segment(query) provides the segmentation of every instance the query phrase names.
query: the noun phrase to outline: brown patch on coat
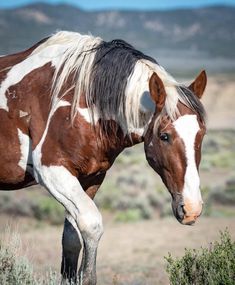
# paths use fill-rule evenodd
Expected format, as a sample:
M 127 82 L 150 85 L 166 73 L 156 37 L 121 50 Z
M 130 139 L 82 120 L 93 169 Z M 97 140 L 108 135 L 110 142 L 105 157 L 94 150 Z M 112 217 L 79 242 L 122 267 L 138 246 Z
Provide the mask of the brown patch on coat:
M 70 106 L 58 108 L 52 117 L 45 140 L 42 147 L 42 157 L 41 161 L 43 165 L 49 166 L 54 165 L 62 165 L 68 169 L 72 174 L 78 178 L 83 188 L 91 198 L 93 198 L 104 178 L 107 170 L 109 169 L 120 152 L 126 147 L 140 141 L 140 137 L 134 134 L 132 140 L 128 137 L 125 137 L 121 129 L 117 124 L 117 123 L 111 120 L 107 122 L 108 128 L 104 130 L 100 121 L 94 126 L 89 123 L 78 113 L 72 125 L 70 119 Z
M 0 182 L 6 184 L 15 184 L 24 180 L 25 175 L 25 171 L 18 165 L 19 160 L 20 162 L 21 155 L 20 144 L 18 136 L 17 128 L 16 128 L 14 120 L 9 119 L 8 113 L 4 110 L 0 109 L 0 122 L 1 120 L 0 129 Z
M 18 182 L 20 180 L 17 180 L 17 182 L 5 183 L 0 182 L 0 189 L 3 190 L 18 190 L 24 188 L 29 187 L 33 185 L 36 185 L 37 183 L 34 178 L 35 177 L 32 177 L 30 173 L 26 172 L 25 171 L 24 178 L 23 177 L 22 181 Z
M 124 148 L 118 144 L 116 139 L 115 141 L 109 141 L 105 138 L 101 139 L 97 134 L 101 131 L 96 129 L 90 124 L 78 113 L 73 124 L 72 125 L 69 118 L 70 112 L 70 107 L 61 107 L 53 114 L 45 140 L 42 147 L 42 164 L 47 166 L 54 165 L 63 165 L 69 169 L 74 175 L 79 176 L 88 175 L 102 171 L 106 171 L 110 166 L 116 156 Z M 49 151 L 53 148 L 53 152 Z M 60 132 L 57 131 L 59 127 Z
M 37 145 L 44 131 L 50 108 L 51 102 L 51 82 L 54 71 L 54 67 L 51 67 L 51 63 L 48 63 L 43 66 L 39 68 L 33 70 L 28 74 L 18 83 L 9 87 L 6 93 L 8 107 L 9 109 L 9 118 L 15 121 L 16 126 L 21 129 L 22 132 L 29 135 L 32 139 L 32 143 L 33 149 Z M 21 117 L 21 113 L 22 111 L 28 115 Z
M 0 178 L 0 187 L 6 189 L 16 189 L 28 186 L 35 182 L 31 175 L 24 170 L 18 165 L 21 155 L 20 143 L 17 129 L 19 129 L 25 134 L 32 138 L 33 145 L 36 146 L 40 139 L 44 131 L 50 107 L 50 98 L 51 80 L 54 70 L 49 63 L 41 67 L 36 69 L 28 74 L 19 82 L 9 88 L 6 92 L 7 101 L 9 112 L 0 108 Z M 21 116 L 22 112 L 26 115 Z

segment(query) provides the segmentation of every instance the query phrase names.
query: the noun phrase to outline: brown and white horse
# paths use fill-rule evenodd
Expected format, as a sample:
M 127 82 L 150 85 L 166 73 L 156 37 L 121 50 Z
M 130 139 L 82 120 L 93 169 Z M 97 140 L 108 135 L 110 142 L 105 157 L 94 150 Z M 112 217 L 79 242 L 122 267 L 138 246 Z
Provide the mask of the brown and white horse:
M 61 272 L 64 279 L 76 280 L 78 259 L 81 248 L 83 247 L 83 256 L 79 272 L 79 283 L 85 285 L 96 284 L 96 254 L 99 240 L 103 232 L 102 219 L 93 199 L 104 178 L 107 171 L 124 148 L 143 142 L 147 160 L 151 166 L 161 177 L 172 197 L 172 206 L 174 214 L 181 224 L 193 224 L 201 213 L 202 203 L 198 171 L 201 155 L 201 145 L 205 129 L 205 119 L 204 110 L 200 100 L 206 85 L 206 75 L 204 70 L 189 87 L 179 84 L 152 58 L 138 51 L 122 40 L 106 42 L 99 38 L 68 32 L 59 32 L 23 52 L 7 56 L 0 57 L 0 189 L 15 190 L 38 183 L 42 185 L 65 207 L 67 215 L 64 223 L 63 242 L 63 255 Z

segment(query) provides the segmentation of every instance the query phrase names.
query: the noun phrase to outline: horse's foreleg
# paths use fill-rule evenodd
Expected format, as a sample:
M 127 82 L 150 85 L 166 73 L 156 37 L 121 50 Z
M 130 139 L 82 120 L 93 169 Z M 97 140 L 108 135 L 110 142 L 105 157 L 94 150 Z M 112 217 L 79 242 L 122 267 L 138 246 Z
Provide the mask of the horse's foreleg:
M 100 238 L 100 234 L 95 234 L 95 238 L 94 235 L 92 238 L 88 236 L 84 235 L 84 232 L 83 234 L 84 238 L 82 262 L 79 271 L 79 278 L 80 282 L 79 285 L 91 285 L 96 284 L 96 260 L 98 244 Z M 99 229 L 97 233 L 100 231 Z M 93 280 L 92 282 L 90 281 Z
M 96 259 L 98 244 L 101 236 L 103 232 L 102 219 L 99 213 L 97 208 L 95 207 L 90 213 L 91 208 L 89 207 L 88 212 L 80 215 L 75 223 L 79 226 L 74 225 L 67 220 L 65 228 L 69 231 L 64 235 L 69 235 L 71 236 L 68 237 L 71 248 L 65 248 L 68 244 L 63 243 L 63 258 L 66 272 L 63 276 L 68 280 L 73 282 L 76 284 L 77 279 L 76 276 L 79 253 L 82 247 L 83 242 L 83 253 L 82 260 L 79 271 L 79 285 L 96 285 Z M 78 235 L 81 231 L 81 237 Z M 93 203 L 94 207 L 96 205 Z M 95 208 L 97 210 L 94 212 Z M 72 232 L 73 238 L 71 235 Z
M 75 221 L 68 212 L 64 224 L 64 228 L 62 242 L 62 249 L 63 251 L 62 256 L 61 273 L 63 277 L 63 280 L 67 280 L 71 281 L 76 284 L 77 278 L 77 271 L 78 259 L 80 255 L 81 250 L 83 246 L 83 240 L 80 231 L 79 231 Z M 92 200 L 95 195 L 103 181 L 106 173 L 102 173 L 102 174 L 96 177 L 95 184 L 85 188 L 88 195 Z M 80 280 L 82 280 L 82 277 L 85 264 L 85 251 L 83 251 L 82 260 L 79 271 Z
M 71 174 L 64 166 L 41 166 L 36 169 L 37 173 L 38 179 L 49 191 L 57 200 L 63 204 L 65 208 L 70 214 L 75 221 L 78 228 L 81 233 L 84 243 L 84 253 L 83 264 L 81 272 L 82 278 L 79 284 L 86 285 L 96 285 L 96 256 L 98 244 L 103 232 L 102 217 L 92 199 L 85 193 L 76 177 Z
M 77 227 L 76 223 L 70 214 L 67 214 L 65 220 L 64 224 L 64 228 L 62 240 L 62 255 L 61 272 L 64 283 L 68 280 L 70 282 L 74 284 L 76 284 L 77 280 L 77 270 L 78 260 L 82 246 L 82 242 L 83 244 L 82 238 L 79 234 L 79 231 Z

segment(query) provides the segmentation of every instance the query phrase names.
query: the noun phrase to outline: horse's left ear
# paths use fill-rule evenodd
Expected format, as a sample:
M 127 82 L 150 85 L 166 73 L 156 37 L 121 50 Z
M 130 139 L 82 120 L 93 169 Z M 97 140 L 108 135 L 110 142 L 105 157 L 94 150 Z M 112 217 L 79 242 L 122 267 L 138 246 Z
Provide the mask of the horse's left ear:
M 207 82 L 207 76 L 205 70 L 203 70 L 196 78 L 194 82 L 188 87 L 199 99 L 201 98 L 205 90 L 205 89 Z
M 160 113 L 165 103 L 166 95 L 166 94 L 163 82 L 162 81 L 158 75 L 154 72 L 151 77 L 149 83 L 149 89 L 152 100 L 155 102 L 156 106 L 156 111 Z

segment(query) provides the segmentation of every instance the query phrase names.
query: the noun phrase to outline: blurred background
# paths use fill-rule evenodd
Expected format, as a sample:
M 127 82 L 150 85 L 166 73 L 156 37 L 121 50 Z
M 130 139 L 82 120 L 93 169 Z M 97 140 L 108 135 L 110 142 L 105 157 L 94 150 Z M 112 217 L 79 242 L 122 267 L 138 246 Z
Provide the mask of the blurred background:
M 72 0 L 62 1 L 2 0 L 0 4 L 0 54 L 14 53 L 29 47 L 41 39 L 59 30 L 67 30 L 99 36 L 106 40 L 120 38 L 125 40 L 147 54 L 152 56 L 169 72 L 178 80 L 187 84 L 192 81 L 201 70 L 206 69 L 208 76 L 208 84 L 203 100 L 208 116 L 208 131 L 204 140 L 202 160 L 200 170 L 202 194 L 204 201 L 204 210 L 202 216 L 194 227 L 181 226 L 173 217 L 170 202 L 170 196 L 156 173 L 146 163 L 142 144 L 127 150 L 117 158 L 116 162 L 108 174 L 95 199 L 104 216 L 105 233 L 102 238 L 98 256 L 98 284 L 128 284 L 132 285 L 151 284 L 170 284 L 165 269 L 164 257 L 169 252 L 177 256 L 182 255 L 185 247 L 197 248 L 207 245 L 219 236 L 219 230 L 223 230 L 227 227 L 233 237 L 235 237 L 235 1 L 198 0 L 192 1 L 184 0 L 146 1 L 97 1 L 93 0 L 79 1 Z M 3 233 L 6 223 L 19 230 L 22 240 L 24 252 L 32 262 L 36 274 L 41 275 L 47 271 L 49 266 L 54 270 L 59 271 L 61 251 L 61 237 L 64 214 L 63 208 L 37 185 L 26 190 L 13 192 L 0 192 L 0 233 Z

